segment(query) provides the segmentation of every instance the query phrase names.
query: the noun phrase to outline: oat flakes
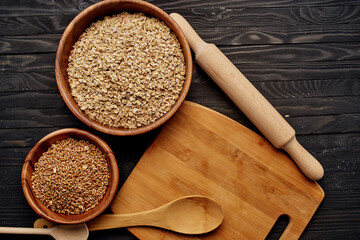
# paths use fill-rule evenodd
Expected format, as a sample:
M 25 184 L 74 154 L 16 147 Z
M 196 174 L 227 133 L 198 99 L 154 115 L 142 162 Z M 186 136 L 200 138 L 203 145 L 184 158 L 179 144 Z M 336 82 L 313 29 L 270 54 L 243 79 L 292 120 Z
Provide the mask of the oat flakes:
M 69 58 L 68 76 L 71 92 L 78 105 L 90 118 L 108 126 L 120 128 L 136 128 L 147 125 L 157 120 L 169 111 L 178 98 L 185 80 L 185 61 L 181 47 L 174 33 L 159 19 L 148 17 L 141 13 L 133 13 L 124 12 L 95 22 L 83 33 L 75 44 Z

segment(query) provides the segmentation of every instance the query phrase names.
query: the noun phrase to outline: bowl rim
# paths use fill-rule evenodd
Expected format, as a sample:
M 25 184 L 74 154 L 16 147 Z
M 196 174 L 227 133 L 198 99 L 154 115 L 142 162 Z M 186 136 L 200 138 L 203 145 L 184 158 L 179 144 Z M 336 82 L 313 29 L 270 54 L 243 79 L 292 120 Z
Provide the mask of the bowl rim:
M 101 138 L 87 131 L 75 128 L 66 128 L 51 132 L 37 142 L 33 148 L 29 152 L 25 159 L 22 169 L 21 176 L 21 183 L 24 195 L 31 208 L 41 217 L 49 221 L 60 224 L 75 224 L 87 222 L 104 212 L 111 204 L 117 192 L 119 184 L 119 171 L 116 158 L 109 145 Z M 30 160 L 36 159 L 36 163 L 39 159 L 38 152 L 50 140 L 53 140 L 61 135 L 61 137 L 55 141 L 65 139 L 69 137 L 86 140 L 95 145 L 103 152 L 106 157 L 108 164 L 110 177 L 109 184 L 103 197 L 95 207 L 84 213 L 80 214 L 68 214 L 70 215 L 56 213 L 42 204 L 32 191 L 31 180 L 28 175 L 28 169 L 34 167 Z M 49 216 L 43 209 L 50 211 L 52 216 Z M 52 143 L 44 150 L 44 153 Z M 59 215 L 61 219 L 56 218 Z
M 55 59 L 55 75 L 58 88 L 61 95 L 65 103 L 71 111 L 77 118 L 88 126 L 103 133 L 120 136 L 125 136 L 138 135 L 155 129 L 162 125 L 171 118 L 180 107 L 187 95 L 191 84 L 193 63 L 192 62 L 192 58 L 191 51 L 185 36 L 178 24 L 164 11 L 158 7 L 150 3 L 139 0 L 106 0 L 93 4 L 78 14 L 70 23 L 66 28 L 59 42 Z M 180 43 L 184 55 L 186 72 L 185 75 L 185 80 L 180 94 L 176 101 L 169 111 L 160 118 L 150 124 L 137 128 L 131 129 L 111 127 L 100 123 L 90 118 L 80 109 L 78 105 L 73 103 L 75 101 L 71 94 L 66 91 L 66 86 L 69 86 L 67 78 L 67 74 L 63 75 L 62 71 L 61 60 L 64 49 L 65 41 L 71 35 L 73 28 L 77 22 L 85 17 L 94 10 L 114 4 L 121 4 L 119 3 L 128 4 L 134 4 L 151 10 L 156 12 L 173 26 L 168 25 L 161 19 L 159 19 L 168 26 L 176 36 Z M 99 17 L 108 16 L 106 15 L 99 15 Z

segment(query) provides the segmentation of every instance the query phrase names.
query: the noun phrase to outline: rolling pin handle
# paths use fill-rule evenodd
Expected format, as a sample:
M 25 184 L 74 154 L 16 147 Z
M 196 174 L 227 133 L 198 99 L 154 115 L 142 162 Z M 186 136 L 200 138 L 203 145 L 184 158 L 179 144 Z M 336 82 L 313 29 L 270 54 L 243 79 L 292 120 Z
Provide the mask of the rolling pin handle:
M 198 55 L 209 46 L 209 44 L 202 40 L 200 37 L 185 19 L 180 15 L 176 13 L 171 13 L 170 15 L 180 27 L 182 30 L 192 50 L 194 51 L 195 55 Z
M 323 168 L 319 162 L 301 145 L 300 144 L 295 137 L 289 141 L 282 149 L 284 149 L 292 158 L 296 163 L 298 166 L 307 177 L 313 180 L 318 180 L 322 178 L 324 174 L 324 172 Z

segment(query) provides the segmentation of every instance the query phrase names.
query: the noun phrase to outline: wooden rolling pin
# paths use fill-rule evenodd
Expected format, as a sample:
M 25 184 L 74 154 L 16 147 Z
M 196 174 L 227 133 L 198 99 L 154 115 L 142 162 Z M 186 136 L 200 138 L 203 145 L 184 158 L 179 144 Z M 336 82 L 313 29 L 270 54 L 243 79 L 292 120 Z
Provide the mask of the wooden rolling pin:
M 265 136 L 276 148 L 284 149 L 292 158 L 307 177 L 313 180 L 317 180 L 323 177 L 324 171 L 320 163 L 307 151 L 299 144 L 295 137 L 295 131 L 283 117 L 278 112 L 261 94 L 215 45 L 204 42 L 184 18 L 180 15 L 176 13 L 169 14 L 177 23 L 183 31 L 191 48 L 195 54 L 195 60 L 202 68 L 231 99 L 246 115 Z

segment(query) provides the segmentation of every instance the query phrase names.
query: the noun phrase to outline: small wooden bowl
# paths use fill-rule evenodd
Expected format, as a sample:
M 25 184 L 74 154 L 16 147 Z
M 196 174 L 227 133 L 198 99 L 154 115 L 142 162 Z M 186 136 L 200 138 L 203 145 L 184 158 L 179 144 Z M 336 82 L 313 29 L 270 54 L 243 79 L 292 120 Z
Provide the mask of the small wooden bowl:
M 89 7 L 76 16 L 63 33 L 58 46 L 55 62 L 55 74 L 58 87 L 63 100 L 76 117 L 88 126 L 97 130 L 108 134 L 124 136 L 129 135 L 138 135 L 152 130 L 160 126 L 170 119 L 173 114 L 178 110 L 185 98 L 189 90 L 192 76 L 192 60 L 190 48 L 182 31 L 173 19 L 169 15 L 159 8 L 147 2 L 139 0 L 107 0 L 95 4 Z M 80 109 L 72 95 L 68 81 L 67 69 L 68 67 L 68 59 L 73 46 L 77 41 L 79 37 L 90 24 L 107 16 L 123 12 L 123 11 L 136 12 L 141 12 L 148 16 L 155 17 L 164 22 L 174 33 L 177 37 L 181 45 L 185 59 L 186 69 L 185 81 L 179 97 L 169 112 L 154 122 L 148 125 L 133 129 L 117 128 L 104 125 L 90 118 Z
M 109 207 L 117 191 L 119 180 L 119 172 L 116 159 L 110 147 L 100 138 L 86 131 L 73 128 L 69 128 L 56 131 L 49 134 L 40 140 L 32 149 L 28 154 L 26 158 L 22 169 L 21 180 L 24 195 L 32 209 L 40 216 L 52 222 L 60 224 L 76 224 L 86 222 L 96 217 Z M 56 213 L 48 208 L 43 204 L 40 201 L 35 195 L 32 190 L 31 176 L 34 171 L 34 165 L 45 151 L 56 141 L 68 138 L 69 137 L 86 140 L 95 145 L 105 154 L 108 163 L 110 175 L 109 184 L 104 196 L 97 206 L 90 210 L 81 214 L 69 215 Z

